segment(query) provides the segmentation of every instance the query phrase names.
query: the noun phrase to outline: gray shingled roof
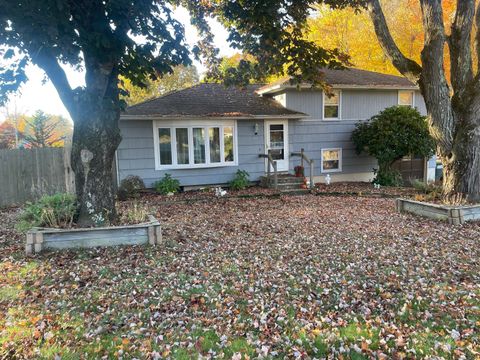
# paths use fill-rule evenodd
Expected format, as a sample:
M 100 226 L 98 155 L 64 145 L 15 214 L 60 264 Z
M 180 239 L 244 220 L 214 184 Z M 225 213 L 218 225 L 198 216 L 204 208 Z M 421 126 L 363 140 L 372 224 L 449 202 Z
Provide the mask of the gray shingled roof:
M 123 118 L 140 117 L 163 117 L 168 118 L 201 117 L 233 117 L 240 118 L 273 117 L 290 117 L 294 118 L 307 117 L 305 114 L 287 109 L 271 98 L 258 95 L 255 91 L 263 85 L 250 85 L 244 88 L 233 87 L 226 87 L 221 84 L 203 83 L 183 90 L 176 91 L 154 99 L 129 107 L 122 115 Z
M 322 69 L 326 83 L 335 87 L 362 87 L 366 88 L 370 87 L 389 88 L 416 88 L 417 86 L 404 77 L 384 74 L 376 72 L 350 68 L 343 70 Z M 275 87 L 287 87 L 292 86 L 289 79 L 283 79 L 275 83 L 267 85 L 259 89 L 260 93 Z M 310 85 L 306 84 L 304 86 L 310 87 Z

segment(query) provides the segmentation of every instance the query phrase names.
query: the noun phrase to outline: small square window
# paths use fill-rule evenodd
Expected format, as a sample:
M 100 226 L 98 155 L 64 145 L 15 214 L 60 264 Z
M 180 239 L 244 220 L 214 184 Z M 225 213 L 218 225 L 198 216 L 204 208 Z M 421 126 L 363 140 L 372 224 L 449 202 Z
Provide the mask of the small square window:
M 341 171 L 342 167 L 342 150 L 338 148 L 336 149 L 321 149 L 322 156 L 321 171 L 322 173 L 331 172 L 337 172 Z
M 414 92 L 412 91 L 399 91 L 398 94 L 398 105 L 403 106 L 408 106 L 413 107 L 414 105 Z

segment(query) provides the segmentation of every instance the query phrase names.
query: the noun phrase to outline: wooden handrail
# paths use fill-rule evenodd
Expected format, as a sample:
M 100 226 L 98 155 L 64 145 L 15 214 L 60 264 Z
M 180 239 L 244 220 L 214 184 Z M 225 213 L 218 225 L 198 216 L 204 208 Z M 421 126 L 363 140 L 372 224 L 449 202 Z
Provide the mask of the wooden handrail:
M 273 171 L 274 189 L 277 190 L 278 188 L 278 180 L 277 165 L 277 161 L 273 159 L 270 149 L 267 154 L 259 154 L 259 157 L 268 159 L 267 174 L 268 181 L 270 181 L 271 175 L 270 165 L 273 169 Z
M 304 161 L 305 161 L 309 164 L 310 176 L 310 189 L 313 190 L 314 188 L 314 179 L 313 181 L 314 173 L 314 161 L 313 159 L 309 159 L 305 154 L 304 150 L 302 147 L 301 152 L 292 152 L 291 155 L 292 157 L 297 156 L 301 158 L 301 165 L 304 169 Z

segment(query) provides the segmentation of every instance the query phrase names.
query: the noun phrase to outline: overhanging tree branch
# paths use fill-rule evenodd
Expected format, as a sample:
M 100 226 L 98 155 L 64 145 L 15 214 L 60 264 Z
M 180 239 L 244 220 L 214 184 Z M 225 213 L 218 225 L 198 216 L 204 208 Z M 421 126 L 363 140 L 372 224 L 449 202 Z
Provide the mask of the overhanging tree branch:
M 460 96 L 465 91 L 466 85 L 472 81 L 473 77 L 471 46 L 471 32 L 475 11 L 475 0 L 457 0 L 457 7 L 454 21 L 451 27 L 451 34 L 448 40 L 451 62 L 451 78 L 452 86 L 456 95 Z M 478 21 L 478 13 L 477 15 L 477 23 Z
M 406 77 L 411 81 L 415 83 L 419 83 L 420 77 L 422 72 L 422 68 L 419 64 L 405 56 L 400 50 L 396 44 L 390 32 L 382 9 L 379 0 L 368 0 L 367 8 L 373 23 L 377 37 L 382 48 L 387 56 L 395 67 Z
M 70 113 L 75 112 L 74 92 L 71 87 L 65 72 L 60 65 L 55 57 L 49 53 L 47 49 L 41 48 L 32 56 L 32 62 L 43 69 L 57 90 L 58 94 Z

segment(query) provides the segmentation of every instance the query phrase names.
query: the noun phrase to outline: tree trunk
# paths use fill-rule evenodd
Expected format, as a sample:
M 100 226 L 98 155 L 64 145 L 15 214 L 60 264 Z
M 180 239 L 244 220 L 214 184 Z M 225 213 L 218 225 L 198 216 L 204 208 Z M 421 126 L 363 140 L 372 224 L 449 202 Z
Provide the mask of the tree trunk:
M 458 126 L 455 139 L 451 151 L 444 151 L 439 147 L 439 152 L 443 167 L 443 193 L 447 200 L 452 196 L 460 194 L 464 195 L 466 200 L 473 202 L 480 202 L 480 129 L 462 123 L 462 127 Z
M 115 152 L 120 142 L 121 138 L 118 126 L 119 112 L 112 109 L 95 110 L 96 106 L 91 106 L 89 112 L 84 109 L 79 119 L 75 119 L 71 158 L 72 166 L 75 176 L 77 201 L 79 205 L 79 214 L 78 223 L 83 226 L 101 226 L 110 223 L 116 219 L 115 198 L 115 191 L 112 168 Z

